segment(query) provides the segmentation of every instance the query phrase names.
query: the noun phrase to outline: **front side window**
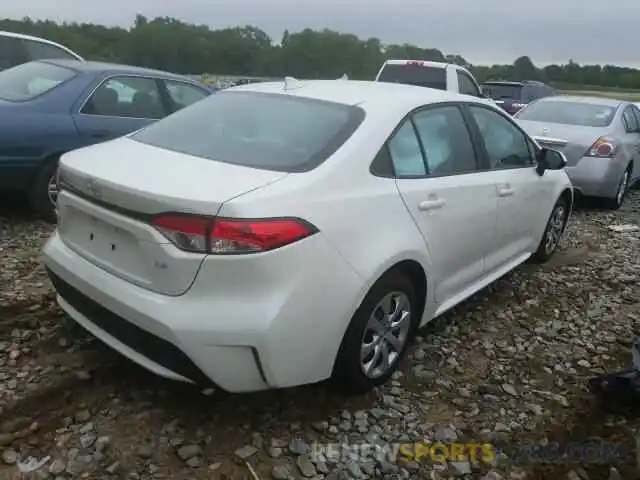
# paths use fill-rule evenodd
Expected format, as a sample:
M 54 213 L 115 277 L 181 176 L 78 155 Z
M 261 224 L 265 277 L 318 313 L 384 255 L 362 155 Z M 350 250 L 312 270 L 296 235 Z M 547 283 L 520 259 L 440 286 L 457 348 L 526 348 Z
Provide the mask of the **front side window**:
M 30 62 L 24 64 L 18 65 L 0 72 L 0 99 L 15 102 L 26 101 L 48 92 L 56 88 L 61 84 L 71 79 L 78 74 L 75 70 L 43 62 Z
M 465 72 L 459 71 L 457 73 L 460 93 L 473 96 L 478 97 L 480 96 L 480 92 L 478 88 L 471 78 Z
M 82 113 L 92 115 L 137 118 L 158 119 L 164 117 L 166 113 L 160 95 L 156 80 L 152 78 L 129 76 L 119 76 L 110 78 L 101 84 L 93 93 L 82 108 Z
M 56 46 L 47 43 L 30 40 L 23 40 L 23 41 L 29 60 L 61 59 L 72 60 L 78 60 L 77 58 L 65 50 Z
M 280 94 L 248 92 L 221 91 L 178 112 L 132 135 L 131 139 L 153 146 L 215 161 L 256 168 L 286 172 L 299 172 L 311 170 L 334 154 L 355 132 L 364 118 L 366 112 L 358 107 L 345 104 Z
M 207 97 L 209 95 L 202 90 L 186 83 L 180 82 L 179 81 L 165 80 L 164 82 L 171 102 L 172 112 L 177 111 Z
M 525 167 L 532 166 L 534 162 L 528 139 L 513 123 L 500 114 L 487 108 L 472 106 L 468 107 L 480 131 L 488 157 L 491 169 L 499 169 Z
M 437 176 L 469 173 L 477 170 L 476 156 L 470 135 L 461 112 L 457 106 L 446 106 L 422 111 L 415 114 L 413 120 L 424 149 L 429 176 Z

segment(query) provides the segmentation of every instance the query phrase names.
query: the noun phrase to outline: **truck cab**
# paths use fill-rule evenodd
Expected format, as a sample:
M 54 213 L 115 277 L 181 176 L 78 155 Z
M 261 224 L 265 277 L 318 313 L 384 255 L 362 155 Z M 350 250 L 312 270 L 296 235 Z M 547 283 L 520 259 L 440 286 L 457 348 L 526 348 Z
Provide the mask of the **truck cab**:
M 393 83 L 400 83 L 456 92 L 477 97 L 484 97 L 481 88 L 473 76 L 466 68 L 450 63 L 415 60 L 387 60 L 380 69 L 374 81 Z

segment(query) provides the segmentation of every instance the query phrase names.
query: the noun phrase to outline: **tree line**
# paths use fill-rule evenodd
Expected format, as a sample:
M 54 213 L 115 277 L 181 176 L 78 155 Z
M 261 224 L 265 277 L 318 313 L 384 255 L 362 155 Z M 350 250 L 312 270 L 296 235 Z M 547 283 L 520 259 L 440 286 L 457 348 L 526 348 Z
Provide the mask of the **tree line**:
M 5 19 L 0 21 L 0 29 L 46 38 L 67 46 L 87 59 L 129 64 L 187 74 L 211 73 L 216 74 L 279 77 L 286 75 L 302 78 L 337 78 L 345 74 L 354 79 L 373 79 L 385 59 L 393 58 L 451 62 L 468 67 L 480 82 L 490 79 L 519 80 L 527 79 L 543 81 L 564 89 L 592 87 L 603 89 L 640 89 L 640 70 L 612 65 L 581 65 L 570 60 L 567 64 L 536 67 L 528 56 L 522 56 L 509 65 L 480 66 L 471 64 L 460 55 L 445 54 L 436 48 L 425 48 L 408 44 L 384 44 L 377 38 L 361 39 L 354 35 L 326 29 L 320 31 L 308 29 L 298 32 L 285 32 L 279 42 L 275 41 L 260 28 L 249 26 L 213 30 L 206 26 L 186 23 L 170 17 L 149 18 L 138 14 L 130 29 L 85 23 L 61 23 L 25 18 L 21 20 Z

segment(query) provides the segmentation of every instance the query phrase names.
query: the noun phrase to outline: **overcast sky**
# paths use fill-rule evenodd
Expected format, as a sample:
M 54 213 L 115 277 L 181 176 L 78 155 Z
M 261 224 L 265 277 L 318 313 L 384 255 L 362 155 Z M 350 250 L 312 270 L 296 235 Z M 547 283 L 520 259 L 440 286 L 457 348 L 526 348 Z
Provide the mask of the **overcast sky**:
M 518 56 L 529 55 L 538 67 L 550 63 L 566 63 L 570 58 L 579 63 L 606 63 L 640 67 L 640 0 L 397 0 L 84 0 L 1 0 L 0 17 L 20 18 L 27 16 L 34 18 L 98 23 L 110 25 L 130 26 L 137 12 L 149 17 L 170 16 L 189 22 L 208 25 L 213 28 L 241 25 L 257 25 L 278 42 L 285 28 L 293 32 L 305 28 L 329 28 L 363 37 L 377 37 L 386 43 L 411 43 L 425 47 L 437 48 L 446 53 L 460 54 L 473 64 L 511 63 Z

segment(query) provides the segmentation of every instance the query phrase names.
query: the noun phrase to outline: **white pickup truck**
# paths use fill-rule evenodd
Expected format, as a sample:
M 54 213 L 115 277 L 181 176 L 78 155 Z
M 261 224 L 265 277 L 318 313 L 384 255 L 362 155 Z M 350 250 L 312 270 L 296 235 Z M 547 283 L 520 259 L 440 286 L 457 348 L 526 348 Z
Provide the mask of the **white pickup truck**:
M 453 64 L 447 63 L 416 60 L 387 60 L 382 66 L 376 77 L 375 81 L 407 84 L 457 92 L 463 94 L 484 98 L 481 88 L 473 76 L 466 68 Z

